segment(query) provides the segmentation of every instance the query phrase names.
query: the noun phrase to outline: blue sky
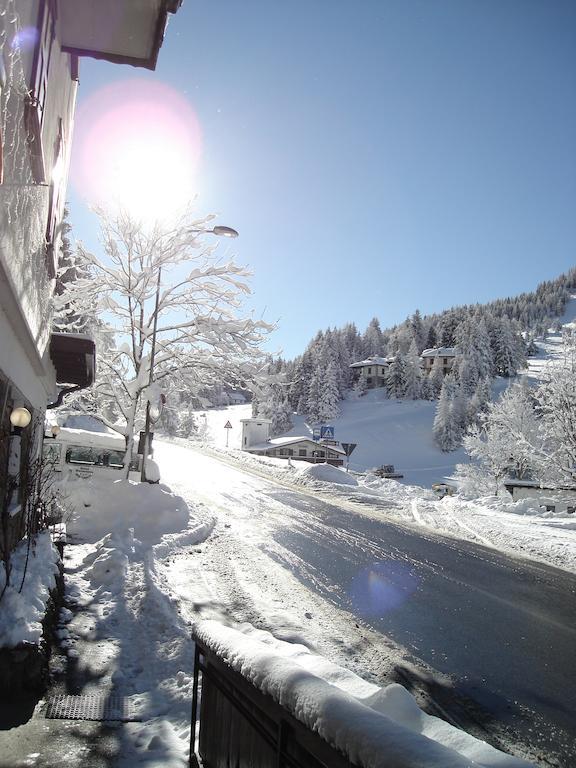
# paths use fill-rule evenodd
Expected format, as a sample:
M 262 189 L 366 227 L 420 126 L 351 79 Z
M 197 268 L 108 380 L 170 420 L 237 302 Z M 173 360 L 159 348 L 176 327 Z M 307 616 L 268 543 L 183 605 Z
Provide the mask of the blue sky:
M 232 251 L 254 271 L 252 305 L 257 314 L 280 324 L 269 346 L 290 358 L 300 353 L 319 329 L 354 321 L 361 331 L 374 315 L 384 328 L 402 320 L 417 308 L 425 315 L 458 304 L 480 302 L 529 290 L 573 266 L 576 238 L 576 4 L 571 0 L 291 0 L 187 0 L 171 20 L 155 74 L 89 60 L 82 61 L 78 106 L 108 82 L 138 78 L 166 83 L 184 95 L 197 115 L 203 138 L 197 186 L 197 212 L 219 212 L 221 222 L 241 231 Z M 71 183 L 69 194 L 74 235 L 93 247 L 96 240 L 95 220 Z

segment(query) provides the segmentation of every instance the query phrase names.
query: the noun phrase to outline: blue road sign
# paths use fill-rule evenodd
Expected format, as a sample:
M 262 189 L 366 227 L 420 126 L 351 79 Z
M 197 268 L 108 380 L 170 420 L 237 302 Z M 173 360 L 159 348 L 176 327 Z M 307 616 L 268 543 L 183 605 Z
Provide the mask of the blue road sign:
M 330 425 L 325 425 L 320 428 L 320 433 L 321 439 L 330 439 L 330 440 L 334 439 L 334 427 Z

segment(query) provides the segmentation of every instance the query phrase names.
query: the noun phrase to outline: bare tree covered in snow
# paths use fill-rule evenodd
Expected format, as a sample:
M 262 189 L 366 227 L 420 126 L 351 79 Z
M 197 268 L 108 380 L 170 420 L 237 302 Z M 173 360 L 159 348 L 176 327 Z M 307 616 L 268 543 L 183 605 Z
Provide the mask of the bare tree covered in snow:
M 166 383 L 184 375 L 189 387 L 199 389 L 218 381 L 232 386 L 246 383 L 259 375 L 264 365 L 264 356 L 258 347 L 271 327 L 262 321 L 256 321 L 243 312 L 241 299 L 250 293 L 247 270 L 232 261 L 215 258 L 216 243 L 208 243 L 203 235 L 213 217 L 197 220 L 185 217 L 172 226 L 147 230 L 124 213 L 113 215 L 99 211 L 104 258 L 100 258 L 79 247 L 83 261 L 89 265 L 89 274 L 70 284 L 57 299 L 58 304 L 81 316 L 92 306 L 106 321 L 116 343 L 98 359 L 99 371 L 93 394 L 103 421 L 126 437 L 127 453 L 131 451 L 135 427 L 148 400 L 153 401 Z M 153 387 L 149 390 L 151 343 L 156 335 Z M 120 415 L 120 423 L 111 423 L 106 414 L 109 405 Z
M 459 478 L 469 490 L 479 490 L 490 481 L 492 493 L 496 493 L 505 476 L 534 480 L 546 483 L 573 483 L 576 478 L 576 345 L 569 339 L 563 364 L 550 365 L 545 379 L 535 390 L 522 383 L 509 387 L 497 401 L 488 405 L 485 412 L 464 439 L 464 447 L 475 462 L 472 467 L 462 466 L 458 468 Z

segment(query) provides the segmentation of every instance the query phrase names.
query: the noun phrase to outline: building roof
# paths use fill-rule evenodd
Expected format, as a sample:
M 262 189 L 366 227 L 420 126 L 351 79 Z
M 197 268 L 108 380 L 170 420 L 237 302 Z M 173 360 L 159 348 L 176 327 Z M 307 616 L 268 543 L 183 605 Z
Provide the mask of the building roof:
M 155 69 L 169 14 L 175 14 L 181 4 L 181 0 L 100 0 L 57 0 L 58 13 L 62 50 L 71 54 L 82 57 L 86 56 L 107 61 L 151 69 Z
M 287 436 L 283 437 L 272 438 L 266 442 L 249 446 L 247 449 L 248 451 L 255 450 L 267 450 L 274 448 L 283 447 L 300 443 L 305 442 L 311 443 L 316 446 L 320 446 L 326 449 L 332 450 L 343 455 L 346 455 L 344 450 L 338 446 L 320 441 L 315 441 L 309 436 Z
M 537 481 L 513 479 L 509 479 L 504 482 L 506 489 L 513 488 L 529 488 L 537 490 L 546 490 L 551 491 L 566 490 L 576 492 L 576 485 L 545 485 Z
M 350 364 L 350 368 L 356 368 L 365 367 L 373 365 L 379 365 L 384 366 L 388 365 L 392 362 L 394 358 L 390 357 L 386 358 L 377 356 L 373 356 L 362 361 Z
M 424 358 L 447 357 L 453 357 L 457 356 L 458 352 L 456 347 L 442 347 L 438 348 L 431 348 L 423 350 L 421 357 Z

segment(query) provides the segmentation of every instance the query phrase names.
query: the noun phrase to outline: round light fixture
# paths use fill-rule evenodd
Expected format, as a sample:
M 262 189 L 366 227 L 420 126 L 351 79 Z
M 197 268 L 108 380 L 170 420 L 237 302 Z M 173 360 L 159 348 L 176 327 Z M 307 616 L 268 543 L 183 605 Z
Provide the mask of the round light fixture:
M 10 421 L 12 425 L 17 428 L 23 428 L 27 427 L 30 423 L 32 418 L 31 413 L 24 407 L 18 407 L 13 409 L 10 415 Z

